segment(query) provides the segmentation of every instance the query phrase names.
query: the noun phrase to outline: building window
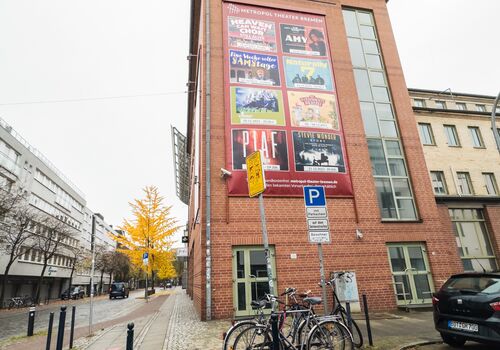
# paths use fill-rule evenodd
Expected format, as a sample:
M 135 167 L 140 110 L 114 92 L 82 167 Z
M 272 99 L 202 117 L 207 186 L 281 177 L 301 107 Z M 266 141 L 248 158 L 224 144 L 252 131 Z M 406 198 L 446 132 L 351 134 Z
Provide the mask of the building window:
M 435 194 L 446 194 L 448 193 L 445 179 L 444 174 L 442 171 L 432 171 L 430 172 L 432 184 L 434 191 Z
M 476 104 L 476 111 L 481 112 L 486 112 L 487 110 L 486 111 L 486 106 L 483 104 Z
M 414 99 L 414 106 L 417 107 L 423 108 L 425 107 L 425 103 L 424 99 Z
M 445 101 L 435 101 L 436 108 L 441 109 L 445 109 L 447 108 L 446 103 Z
M 495 256 L 493 252 L 486 226 L 482 210 L 478 209 L 449 209 L 449 214 L 451 218 L 456 239 L 458 252 L 462 260 L 463 266 L 465 271 L 475 271 L 479 272 L 488 271 L 493 271 L 497 269 L 497 265 Z
M 385 71 L 377 37 L 375 23 L 371 12 L 351 9 L 344 9 L 343 14 L 353 70 L 371 161 L 381 216 L 383 220 L 416 220 L 417 214 L 404 155 L 402 149 Z
M 464 195 L 472 195 L 473 193 L 473 189 L 470 177 L 470 174 L 467 172 L 457 172 L 458 188 L 459 194 Z
M 427 145 L 435 145 L 435 143 L 434 139 L 431 125 L 427 123 L 419 123 L 419 130 L 422 143 L 422 144 Z
M 457 110 L 465 110 L 463 111 L 467 110 L 466 104 L 465 103 L 457 102 L 456 105 Z
M 478 148 L 484 148 L 484 144 L 482 138 L 479 128 L 480 127 L 468 127 L 469 131 L 471 135 L 473 147 Z
M 444 128 L 447 139 L 448 146 L 453 147 L 458 147 L 460 146 L 460 142 L 458 136 L 456 128 L 454 125 L 444 125 Z
M 8 192 L 10 192 L 12 188 L 13 181 L 1 175 L 0 176 L 0 189 L 2 189 Z
M 495 177 L 493 173 L 483 173 L 483 177 L 485 184 L 486 190 L 488 195 L 498 195 L 498 188 L 497 186 Z
M 0 166 L 17 176 L 19 176 L 21 168 L 20 169 L 19 163 L 20 155 L 15 150 L 2 140 L 0 138 Z

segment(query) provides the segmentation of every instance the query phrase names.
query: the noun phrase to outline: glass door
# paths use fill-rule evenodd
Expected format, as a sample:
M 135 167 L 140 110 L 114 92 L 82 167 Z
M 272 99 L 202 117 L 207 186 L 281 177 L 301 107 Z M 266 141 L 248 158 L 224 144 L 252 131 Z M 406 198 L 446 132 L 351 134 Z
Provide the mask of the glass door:
M 432 281 L 432 277 L 429 266 L 424 244 L 412 243 L 410 244 L 392 244 L 388 245 L 388 252 L 393 278 L 393 285 L 398 305 L 423 304 L 427 304 L 432 302 L 432 293 L 434 289 Z
M 235 312 L 235 316 L 253 315 L 254 311 L 250 305 L 250 301 L 259 299 L 269 292 L 269 287 L 267 269 L 264 249 L 261 247 L 238 247 L 233 249 L 233 303 Z M 273 271 L 273 281 L 276 286 L 276 278 L 274 254 L 274 248 L 270 246 L 271 258 L 271 263 Z

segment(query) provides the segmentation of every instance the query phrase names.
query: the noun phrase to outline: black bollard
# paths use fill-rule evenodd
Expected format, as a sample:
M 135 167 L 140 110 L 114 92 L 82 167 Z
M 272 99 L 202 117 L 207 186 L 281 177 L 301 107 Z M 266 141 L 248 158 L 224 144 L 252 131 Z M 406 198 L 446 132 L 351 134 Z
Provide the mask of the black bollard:
M 134 323 L 132 322 L 127 325 L 128 331 L 127 329 L 127 333 L 126 350 L 133 350 L 134 328 Z
M 30 307 L 28 315 L 29 316 L 28 321 L 27 336 L 33 336 L 34 330 L 35 312 L 35 307 Z
M 50 350 L 51 341 L 52 331 L 53 321 L 54 317 L 54 313 L 52 312 L 50 312 L 48 328 L 47 336 L 46 349 L 46 350 Z
M 351 332 L 352 334 L 352 322 L 351 313 L 350 302 L 348 301 L 346 301 L 346 306 L 347 324 L 348 328 Z
M 73 348 L 74 332 L 75 318 L 76 310 L 76 306 L 72 306 L 71 326 L 70 329 L 70 341 L 69 348 L 71 349 Z
M 279 332 L 278 327 L 278 315 L 272 311 L 270 320 L 271 324 L 272 336 L 272 350 L 280 350 Z
M 58 332 L 57 337 L 56 350 L 62 350 L 63 346 L 64 330 L 65 326 L 66 312 L 66 306 L 62 306 L 60 311 L 59 320 Z
M 373 346 L 373 341 L 370 323 L 369 316 L 369 312 L 368 307 L 366 294 L 364 294 L 362 295 L 363 301 L 363 306 L 365 315 L 367 330 L 369 342 L 370 347 L 371 346 Z

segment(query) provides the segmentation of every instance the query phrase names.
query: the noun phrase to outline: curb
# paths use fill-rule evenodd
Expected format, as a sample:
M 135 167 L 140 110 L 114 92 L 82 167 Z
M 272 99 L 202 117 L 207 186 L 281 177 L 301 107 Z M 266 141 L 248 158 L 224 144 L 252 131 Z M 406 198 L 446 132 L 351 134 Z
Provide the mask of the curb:
M 398 350 L 406 350 L 411 349 L 414 347 L 421 346 L 438 344 L 442 344 L 444 342 L 441 340 L 433 340 L 429 341 L 420 341 L 412 343 L 405 345 Z

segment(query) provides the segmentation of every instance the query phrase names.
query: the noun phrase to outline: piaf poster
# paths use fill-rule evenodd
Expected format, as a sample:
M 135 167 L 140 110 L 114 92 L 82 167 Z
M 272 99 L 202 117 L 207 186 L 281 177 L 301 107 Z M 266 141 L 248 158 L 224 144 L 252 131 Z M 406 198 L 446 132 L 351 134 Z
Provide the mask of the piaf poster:
M 266 183 L 265 196 L 284 196 L 303 197 L 303 186 L 324 186 L 327 196 L 352 196 L 352 189 L 343 133 L 341 112 L 338 101 L 325 16 L 228 2 L 223 2 L 223 34 L 225 137 L 226 147 L 225 151 L 226 167 L 233 173 L 226 179 L 229 196 L 248 196 L 248 189 L 245 157 L 256 151 L 262 152 Z

